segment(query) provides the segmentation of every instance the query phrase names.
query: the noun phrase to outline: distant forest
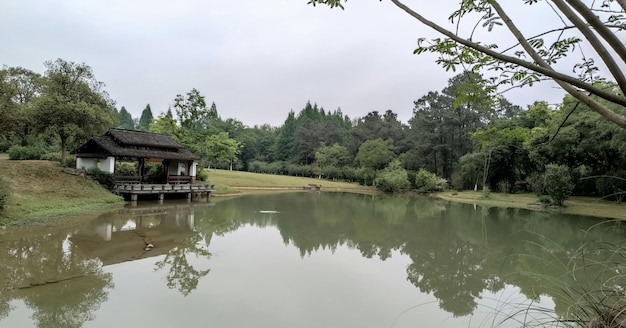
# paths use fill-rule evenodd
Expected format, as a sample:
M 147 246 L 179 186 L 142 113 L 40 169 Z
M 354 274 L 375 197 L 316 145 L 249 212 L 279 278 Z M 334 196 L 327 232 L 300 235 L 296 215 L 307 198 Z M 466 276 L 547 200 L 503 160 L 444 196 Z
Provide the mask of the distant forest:
M 558 171 L 567 175 L 567 187 L 573 195 L 608 197 L 620 201 L 626 186 L 626 133 L 567 94 L 557 106 L 538 101 L 524 109 L 482 87 L 482 76 L 466 71 L 450 79 L 440 91 L 431 91 L 424 95 L 417 95 L 409 122 L 400 122 L 392 110 L 371 111 L 362 117 L 347 117 L 340 109 L 328 110 L 315 103 L 303 101 L 304 107 L 298 112 L 291 111 L 281 126 L 247 126 L 235 118 L 222 118 L 215 103 L 209 105 L 197 89 L 173 97 L 173 105 L 154 116 L 150 105 L 146 106 L 140 117 L 134 118 L 124 106 L 118 108 L 104 90 L 104 84 L 96 80 L 89 66 L 59 59 L 46 63 L 46 72 L 42 75 L 21 67 L 5 67 L 0 70 L 0 152 L 8 152 L 13 159 L 53 159 L 72 165 L 66 154 L 91 136 L 100 134 L 113 127 L 169 134 L 201 157 L 202 166 L 275 174 L 313 177 L 321 179 L 354 181 L 388 191 L 415 190 L 426 192 L 450 188 L 460 190 L 490 190 L 508 193 L 526 192 L 545 193 L 547 175 Z M 612 83 L 605 83 L 605 89 L 617 88 Z M 613 108 L 616 112 L 623 113 L 624 108 Z

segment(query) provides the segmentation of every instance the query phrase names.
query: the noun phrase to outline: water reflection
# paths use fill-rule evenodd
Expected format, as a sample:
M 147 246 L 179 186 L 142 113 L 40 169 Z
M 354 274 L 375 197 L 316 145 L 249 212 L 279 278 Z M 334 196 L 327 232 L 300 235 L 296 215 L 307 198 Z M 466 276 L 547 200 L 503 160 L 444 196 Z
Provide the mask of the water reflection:
M 516 286 L 528 300 L 539 302 L 541 297 L 550 297 L 556 305 L 556 314 L 563 318 L 569 318 L 583 295 L 602 290 L 606 299 L 624 297 L 610 292 L 625 287 L 626 253 L 623 227 L 618 223 L 515 209 L 484 208 L 423 198 L 360 195 L 336 193 L 290 193 L 267 195 L 253 195 L 221 201 L 216 204 L 200 203 L 137 207 L 103 215 L 88 223 L 70 230 L 5 233 L 0 240 L 0 280 L 3 288 L 0 298 L 0 319 L 9 315 L 13 301 L 22 301 L 34 312 L 33 319 L 41 327 L 81 327 L 84 322 L 94 319 L 94 315 L 114 288 L 111 275 L 103 267 L 141 259 L 151 261 L 154 272 L 164 273 L 166 286 L 187 297 L 206 280 L 211 280 L 210 241 L 217 236 L 226 236 L 246 226 L 277 229 L 285 245 L 297 248 L 302 259 L 322 251 L 347 247 L 356 250 L 365 258 L 377 258 L 384 261 L 400 254 L 411 260 L 406 267 L 406 279 L 421 293 L 433 295 L 441 308 L 456 317 L 473 315 L 489 295 L 500 293 L 508 286 Z M 497 302 L 512 302 L 508 300 L 497 300 L 490 310 L 496 311 Z M 290 272 L 277 272 L 277 279 Z
M 14 301 L 21 301 L 33 311 L 32 319 L 40 327 L 81 327 L 83 323 L 94 318 L 94 313 L 102 303 L 107 301 L 109 291 L 113 288 L 112 277 L 110 273 L 103 272 L 101 262 L 97 259 L 86 258 L 78 253 L 75 245 L 68 241 L 69 234 L 63 230 L 43 234 L 31 232 L 18 235 L 4 234 L 0 243 L 1 250 L 0 259 L 2 266 L 0 270 L 0 281 L 2 285 L 0 293 L 0 318 L 6 317 L 12 308 L 10 304 Z
M 317 194 L 286 194 L 279 196 L 251 196 L 218 204 L 210 216 L 230 218 L 234 228 L 240 223 L 261 226 L 276 225 L 285 243 L 297 246 L 302 257 L 322 249 L 333 250 L 343 245 L 359 250 L 365 258 L 377 257 L 385 261 L 394 250 L 409 256 L 412 262 L 407 269 L 407 279 L 423 293 L 431 293 L 437 298 L 441 308 L 456 316 L 473 315 L 483 292 L 497 293 L 507 285 L 517 286 L 528 299 L 538 301 L 541 295 L 551 296 L 556 304 L 556 312 L 564 318 L 577 307 L 569 307 L 579 301 L 581 296 L 592 291 L 604 291 L 605 301 L 621 296 L 605 292 L 626 287 L 626 255 L 624 230 L 619 222 L 606 222 L 599 224 L 597 219 L 561 215 L 517 209 L 485 208 L 420 198 L 321 193 Z M 253 214 L 253 208 L 275 208 L 280 210 L 280 216 L 270 217 Z

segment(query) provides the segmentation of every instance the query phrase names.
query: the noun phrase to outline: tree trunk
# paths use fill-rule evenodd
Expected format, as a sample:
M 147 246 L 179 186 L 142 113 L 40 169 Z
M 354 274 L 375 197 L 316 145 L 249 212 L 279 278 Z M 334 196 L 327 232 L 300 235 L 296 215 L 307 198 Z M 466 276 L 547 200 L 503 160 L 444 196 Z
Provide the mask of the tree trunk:
M 69 137 L 62 135 L 64 134 L 60 134 L 61 146 L 61 158 L 60 162 L 61 166 L 66 166 L 67 156 L 67 138 Z

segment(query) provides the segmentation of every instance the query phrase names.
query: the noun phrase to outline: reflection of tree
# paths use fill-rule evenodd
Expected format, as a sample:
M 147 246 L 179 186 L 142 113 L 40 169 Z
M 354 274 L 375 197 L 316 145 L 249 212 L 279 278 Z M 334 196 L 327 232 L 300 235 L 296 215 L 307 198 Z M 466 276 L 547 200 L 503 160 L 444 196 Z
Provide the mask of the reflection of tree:
M 86 259 L 80 256 L 72 243 L 67 242 L 67 233 L 62 231 L 42 234 L 34 232 L 3 240 L 0 256 L 0 282 L 5 283 L 0 298 L 0 318 L 8 314 L 10 301 L 20 299 L 34 311 L 33 318 L 39 327 L 81 327 L 85 321 L 93 320 L 93 314 L 107 298 L 109 289 L 113 287 L 111 274 L 103 272 L 99 261 Z
M 82 327 L 84 323 L 94 319 L 94 313 L 108 298 L 108 289 L 113 288 L 112 277 L 110 273 L 103 273 L 99 268 L 97 261 L 88 261 L 93 264 L 88 266 L 94 272 L 83 277 L 38 287 L 18 293 L 27 305 L 34 309 L 33 319 L 37 321 L 39 327 Z
M 203 270 L 197 270 L 189 263 L 188 256 L 193 255 L 197 257 L 202 257 L 209 258 L 211 255 L 208 250 L 209 240 L 205 242 L 200 234 L 194 234 L 179 245 L 168 252 L 162 260 L 156 263 L 156 270 L 164 269 L 167 265 L 170 268 L 166 277 L 168 287 L 177 289 L 185 296 L 189 295 L 197 286 L 200 279 L 208 274 L 211 269 Z
M 431 293 L 438 298 L 440 307 L 456 316 L 461 316 L 471 314 L 477 306 L 476 300 L 487 287 L 490 279 L 489 275 L 485 270 L 485 259 L 483 255 L 471 246 L 458 240 L 442 240 L 439 244 L 423 243 L 408 246 L 404 251 L 410 254 L 413 263 L 408 266 L 407 270 L 408 280 L 423 292 Z
M 565 278 L 566 267 L 561 264 L 574 264 L 573 258 L 586 240 L 598 240 L 624 246 L 623 230 L 611 231 L 594 228 L 584 232 L 597 221 L 578 218 L 559 218 L 553 214 L 516 209 L 488 208 L 442 202 L 434 199 L 359 195 L 338 193 L 294 193 L 273 195 L 252 195 L 217 203 L 210 219 L 221 226 L 235 229 L 237 225 L 250 224 L 262 227 L 276 224 L 284 241 L 298 248 L 302 256 L 323 249 L 334 249 L 343 245 L 359 250 L 365 258 L 377 257 L 383 260 L 391 256 L 393 250 L 410 256 L 412 262 L 407 268 L 407 279 L 423 292 L 431 293 L 438 298 L 441 307 L 456 316 L 471 314 L 476 310 L 478 300 L 485 291 L 496 293 L 508 285 L 518 286 L 528 298 L 536 301 L 541 294 L 551 296 L 557 304 L 557 312 L 565 316 L 565 312 L 558 309 L 568 307 L 572 298 L 581 294 L 573 293 L 568 298 L 563 297 L 561 291 L 577 282 Z M 590 252 L 585 258 L 604 265 L 594 269 L 597 274 L 615 277 L 616 267 L 602 261 L 620 262 L 623 277 L 624 258 L 611 260 L 610 256 Z M 598 288 L 600 280 L 597 275 L 579 275 L 586 285 L 585 289 Z M 263 209 L 275 209 L 282 213 L 273 217 L 254 214 Z M 201 231 L 211 231 L 210 224 L 204 224 Z

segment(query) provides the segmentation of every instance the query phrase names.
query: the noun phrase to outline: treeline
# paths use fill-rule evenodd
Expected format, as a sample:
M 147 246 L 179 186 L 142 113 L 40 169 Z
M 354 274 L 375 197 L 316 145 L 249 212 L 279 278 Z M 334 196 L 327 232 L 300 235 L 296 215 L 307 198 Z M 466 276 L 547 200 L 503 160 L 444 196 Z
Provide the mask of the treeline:
M 118 111 L 88 66 L 59 60 L 46 63 L 46 73 L 41 75 L 22 68 L 3 68 L 0 72 L 0 151 L 25 152 L 36 150 L 30 157 L 58 152 L 62 156 L 91 136 L 100 134 L 112 127 L 141 130 L 169 134 L 201 156 L 202 166 L 338 180 L 355 181 L 390 191 L 409 189 L 432 191 L 445 188 L 500 191 L 509 193 L 522 192 L 545 193 L 557 189 L 562 195 L 557 204 L 569 195 L 608 196 L 620 200 L 626 187 L 626 140 L 623 130 L 605 120 L 571 97 L 566 95 L 560 105 L 537 102 L 527 108 L 512 104 L 503 97 L 494 97 L 479 74 L 465 72 L 453 77 L 441 91 L 432 91 L 414 101 L 412 117 L 404 124 L 393 111 L 373 111 L 362 117 L 350 118 L 339 109 L 329 110 L 308 101 L 299 112 L 290 111 L 282 125 L 278 127 L 267 125 L 249 127 L 234 118 L 222 119 L 214 102 L 210 106 L 197 89 L 175 96 L 172 107 L 154 117 L 149 104 L 136 119 L 123 107 Z M 619 92 L 613 83 L 604 83 L 603 87 Z M 607 103 L 619 114 L 625 110 Z

